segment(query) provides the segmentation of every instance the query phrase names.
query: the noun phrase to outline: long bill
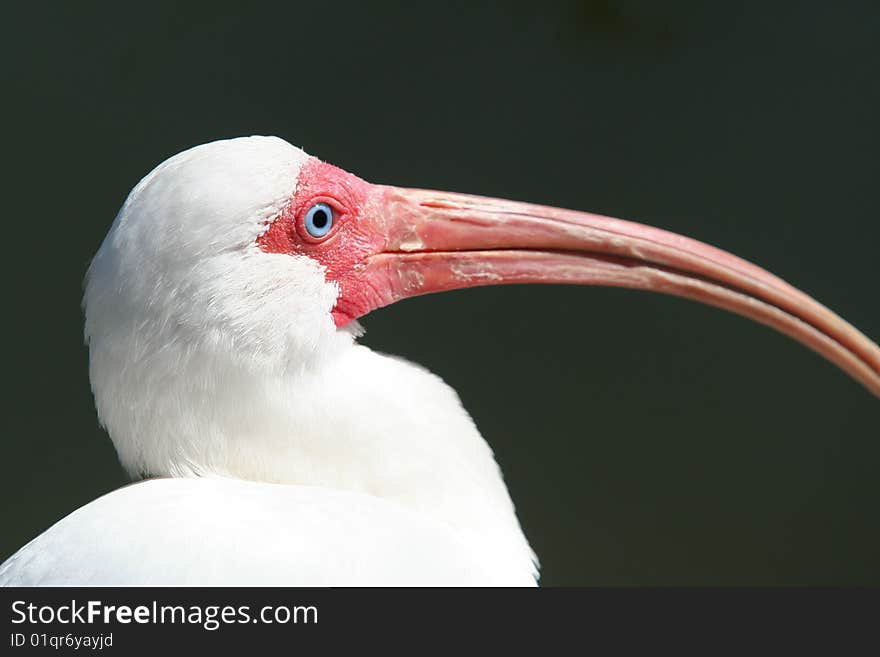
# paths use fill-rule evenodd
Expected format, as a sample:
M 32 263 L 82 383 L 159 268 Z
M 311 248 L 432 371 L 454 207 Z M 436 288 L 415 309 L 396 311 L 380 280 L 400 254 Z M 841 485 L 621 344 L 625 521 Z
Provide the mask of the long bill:
M 368 305 L 376 308 L 407 297 L 465 287 L 514 283 L 561 283 L 610 286 L 649 290 L 691 299 L 730 311 L 772 327 L 796 340 L 837 365 L 880 398 L 880 347 L 848 323 L 801 291 L 759 267 L 719 249 L 670 232 L 630 222 L 582 212 L 462 194 L 378 186 L 367 210 L 368 219 L 386 236 L 383 248 L 369 257 L 358 278 L 368 277 L 373 296 Z

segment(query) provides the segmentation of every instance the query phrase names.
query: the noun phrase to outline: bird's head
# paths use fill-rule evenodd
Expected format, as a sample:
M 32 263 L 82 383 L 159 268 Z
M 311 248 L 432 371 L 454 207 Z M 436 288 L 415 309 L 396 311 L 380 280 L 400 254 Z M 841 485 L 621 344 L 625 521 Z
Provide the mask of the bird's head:
M 875 344 L 814 300 L 758 267 L 713 247 L 655 228 L 586 213 L 468 195 L 374 185 L 315 158 L 278 138 L 250 137 L 204 144 L 172 157 L 146 176 L 129 195 L 90 268 L 84 301 L 93 386 L 101 419 L 108 427 L 129 470 L 155 471 L 162 460 L 144 456 L 145 432 L 157 433 L 156 404 L 164 415 L 202 404 L 206 409 L 201 421 L 211 422 L 226 404 L 245 403 L 235 394 L 253 381 L 251 374 L 307 372 L 352 343 L 358 317 L 404 297 L 471 286 L 510 283 L 564 283 L 609 285 L 659 291 L 696 300 L 736 312 L 780 330 L 834 362 L 873 392 L 880 395 L 880 351 Z M 176 435 L 177 442 L 199 442 L 189 435 Z M 186 391 L 178 380 L 187 372 Z

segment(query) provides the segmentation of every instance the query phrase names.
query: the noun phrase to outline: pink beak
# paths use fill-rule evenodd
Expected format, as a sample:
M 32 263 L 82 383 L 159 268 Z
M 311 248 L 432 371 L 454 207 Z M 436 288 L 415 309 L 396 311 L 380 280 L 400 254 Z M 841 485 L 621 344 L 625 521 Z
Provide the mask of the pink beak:
M 798 341 L 839 366 L 876 396 L 880 396 L 880 348 L 848 323 L 804 293 L 757 266 L 714 247 L 666 231 L 626 221 L 581 212 L 455 193 L 375 186 L 363 214 L 375 234 L 384 235 L 384 242 L 358 269 L 357 278 L 367 291 L 347 306 L 343 296 L 338 311 L 349 319 L 406 297 L 473 286 L 515 283 L 560 283 L 613 286 L 655 291 L 688 298 L 731 311 L 772 327 Z

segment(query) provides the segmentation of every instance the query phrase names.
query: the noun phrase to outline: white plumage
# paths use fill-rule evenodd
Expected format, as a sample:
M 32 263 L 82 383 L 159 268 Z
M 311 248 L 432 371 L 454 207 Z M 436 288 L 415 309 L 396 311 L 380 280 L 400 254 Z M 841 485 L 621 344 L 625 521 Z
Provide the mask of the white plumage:
M 329 314 L 338 292 L 312 258 L 260 252 L 254 241 L 290 199 L 306 154 L 278 138 L 252 137 L 211 143 L 183 152 L 160 165 L 133 189 L 90 267 L 84 300 L 91 380 L 100 419 L 110 434 L 123 465 L 133 476 L 189 478 L 135 484 L 86 505 L 28 544 L 1 567 L 0 584 L 93 584 L 228 583 L 337 585 L 342 584 L 535 584 L 536 566 L 491 452 L 451 389 L 425 369 L 356 344 L 357 325 L 338 331 Z
M 206 478 L 157 479 L 134 484 L 100 498 L 67 516 L 0 566 L 0 585 L 148 585 L 367 586 L 534 585 L 531 574 L 496 556 L 481 540 L 444 522 L 374 496 L 345 490 Z

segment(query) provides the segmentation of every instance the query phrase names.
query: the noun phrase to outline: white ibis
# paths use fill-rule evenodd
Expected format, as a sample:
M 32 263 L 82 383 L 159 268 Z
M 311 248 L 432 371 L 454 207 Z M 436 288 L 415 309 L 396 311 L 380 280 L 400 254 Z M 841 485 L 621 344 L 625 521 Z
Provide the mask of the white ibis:
M 142 482 L 112 492 L 75 511 L 25 546 L 0 567 L 0 583 L 25 585 L 222 584 L 327 585 L 535 585 L 538 563 L 524 536 L 491 451 L 452 389 L 424 368 L 359 346 L 357 319 L 376 308 L 410 296 L 471 286 L 526 282 L 611 285 L 659 291 L 704 302 L 747 316 L 789 335 L 842 368 L 875 395 L 880 395 L 880 348 L 825 307 L 766 271 L 713 247 L 659 229 L 580 212 L 460 194 L 373 185 L 311 156 L 278 138 L 254 137 L 215 142 L 187 150 L 162 163 L 133 189 L 90 266 L 84 300 L 91 381 L 99 416 L 129 474 Z

